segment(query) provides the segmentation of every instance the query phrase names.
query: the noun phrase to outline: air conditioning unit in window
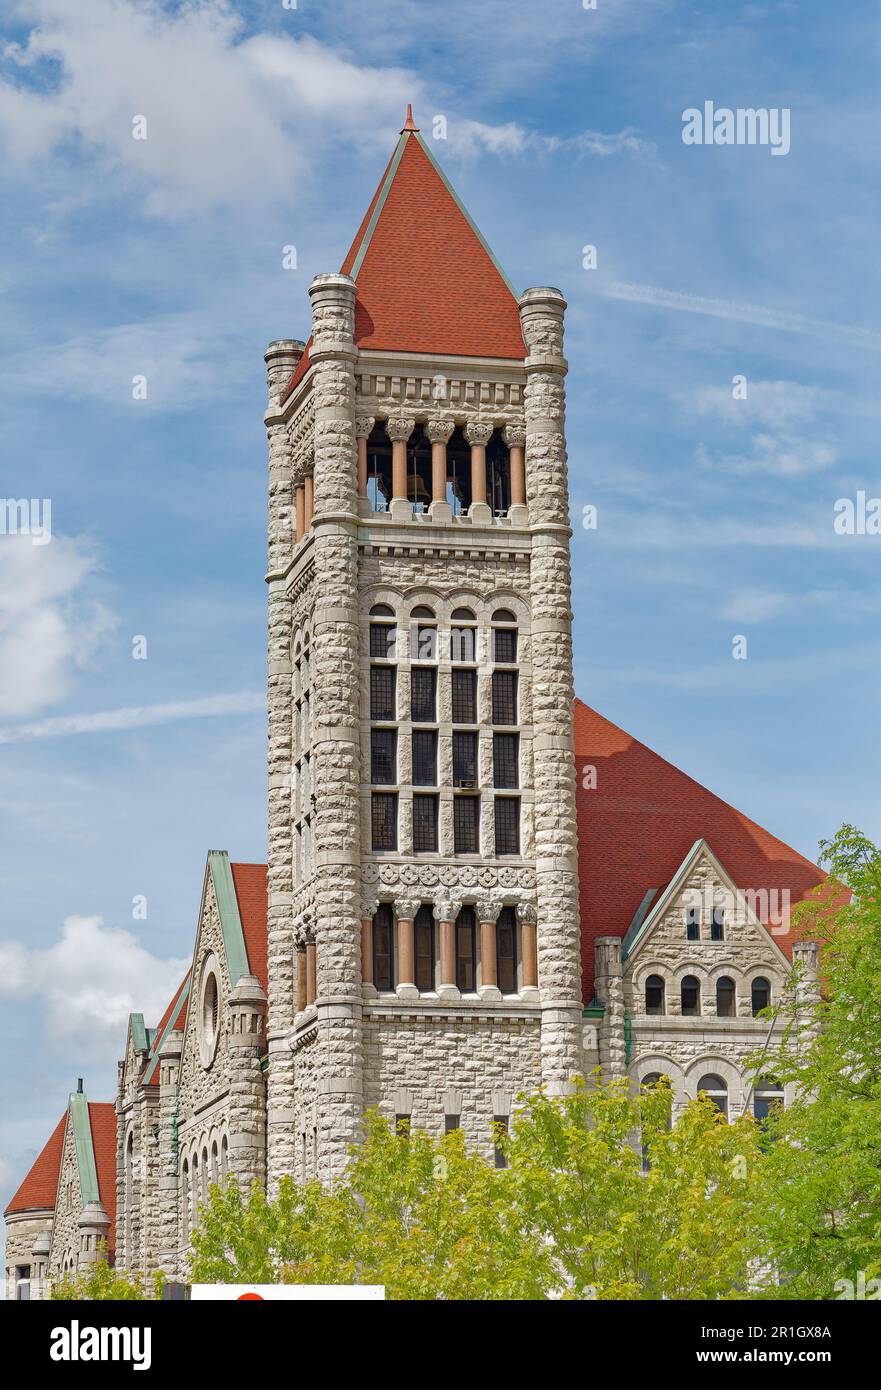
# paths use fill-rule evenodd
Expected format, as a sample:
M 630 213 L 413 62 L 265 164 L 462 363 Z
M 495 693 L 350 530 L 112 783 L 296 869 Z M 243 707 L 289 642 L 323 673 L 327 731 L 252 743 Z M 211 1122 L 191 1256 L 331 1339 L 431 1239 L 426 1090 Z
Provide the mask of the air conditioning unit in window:
M 456 781 L 457 788 L 462 789 L 474 789 L 475 785 L 474 779 L 461 779 L 461 778 Z

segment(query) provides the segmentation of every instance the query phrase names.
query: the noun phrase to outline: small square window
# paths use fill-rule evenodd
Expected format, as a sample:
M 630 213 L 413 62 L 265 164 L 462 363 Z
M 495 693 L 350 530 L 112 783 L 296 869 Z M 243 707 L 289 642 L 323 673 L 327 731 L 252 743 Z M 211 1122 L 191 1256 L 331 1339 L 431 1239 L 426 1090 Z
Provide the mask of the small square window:
M 494 659 L 496 663 L 507 664 L 513 664 L 517 659 L 517 629 L 495 629 L 494 634 Z

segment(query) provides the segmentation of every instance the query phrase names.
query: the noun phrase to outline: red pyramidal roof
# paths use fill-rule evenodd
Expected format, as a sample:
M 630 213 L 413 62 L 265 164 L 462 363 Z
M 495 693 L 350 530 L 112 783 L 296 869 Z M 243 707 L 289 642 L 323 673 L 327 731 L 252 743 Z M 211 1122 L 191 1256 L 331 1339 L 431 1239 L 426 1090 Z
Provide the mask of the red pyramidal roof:
M 360 348 L 444 355 L 523 359 L 525 352 L 515 294 L 484 240 L 433 157 L 408 111 L 408 118 L 388 165 L 340 270 L 356 280 L 355 341 Z M 310 359 L 308 343 L 287 394 L 305 374 Z
M 740 890 L 789 890 L 792 904 L 802 900 L 826 877 L 815 865 L 613 723 L 576 698 L 574 719 L 584 999 L 591 999 L 594 974 L 594 942 L 600 935 L 624 936 L 649 890 L 659 892 L 668 886 L 696 841 L 703 838 Z M 596 769 L 596 787 L 586 790 L 582 773 L 585 765 Z M 792 935 L 775 933 L 775 941 L 787 955 L 791 955 Z
M 5 1215 L 31 1210 L 54 1209 L 59 1175 L 67 1114 L 66 1110 L 49 1139 L 16 1192 L 5 1209 Z

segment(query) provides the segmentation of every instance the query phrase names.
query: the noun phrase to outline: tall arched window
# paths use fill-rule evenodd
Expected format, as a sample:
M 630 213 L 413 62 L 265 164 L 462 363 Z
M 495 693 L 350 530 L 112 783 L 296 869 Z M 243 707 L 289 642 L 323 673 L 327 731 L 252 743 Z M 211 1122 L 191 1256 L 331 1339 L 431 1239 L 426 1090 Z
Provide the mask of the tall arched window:
M 681 1014 L 686 1017 L 699 1016 L 701 1011 L 700 1004 L 700 983 L 696 976 L 688 975 L 682 978 L 681 987 Z
M 220 1157 L 221 1175 L 221 1181 L 225 1182 L 228 1175 L 229 1168 L 228 1155 L 228 1137 L 224 1134 L 221 1141 Z
M 197 1223 L 199 1195 L 199 1169 L 198 1154 L 193 1156 L 191 1167 L 191 1177 L 189 1211 L 188 1217 L 190 1229 L 195 1229 Z
M 716 1074 L 705 1074 L 701 1079 L 698 1085 L 698 1094 L 706 1096 L 716 1107 L 722 1116 L 727 1120 L 728 1112 L 728 1100 L 727 1085 L 723 1078 Z
M 476 991 L 477 955 L 477 930 L 475 909 L 471 906 L 467 904 L 461 908 L 456 921 L 456 983 L 461 993 L 472 993 Z
M 211 1183 L 217 1184 L 220 1178 L 219 1155 L 216 1139 L 212 1144 L 211 1157 Z
M 770 1006 L 771 998 L 771 988 L 768 979 L 764 977 L 757 977 L 752 981 L 751 992 L 752 1014 L 755 1018 L 760 1012 Z
M 645 1012 L 649 1015 L 663 1015 L 665 1011 L 665 983 L 662 977 L 655 973 L 647 977 L 645 985 Z
M 518 988 L 517 973 L 517 926 L 515 909 L 511 906 L 505 906 L 501 911 L 496 926 L 497 986 L 503 995 L 516 993 Z
M 373 978 L 376 989 L 380 991 L 390 991 L 395 988 L 394 969 L 394 916 L 391 904 L 381 902 L 373 918 Z
M 729 977 L 719 977 L 716 986 L 716 1008 L 717 1016 L 727 1018 L 734 1017 L 736 1012 L 735 1003 L 736 995 L 734 981 Z
M 424 904 L 419 908 L 414 921 L 414 941 L 415 985 L 420 992 L 432 992 L 435 987 L 435 925 L 433 911 L 431 906 Z

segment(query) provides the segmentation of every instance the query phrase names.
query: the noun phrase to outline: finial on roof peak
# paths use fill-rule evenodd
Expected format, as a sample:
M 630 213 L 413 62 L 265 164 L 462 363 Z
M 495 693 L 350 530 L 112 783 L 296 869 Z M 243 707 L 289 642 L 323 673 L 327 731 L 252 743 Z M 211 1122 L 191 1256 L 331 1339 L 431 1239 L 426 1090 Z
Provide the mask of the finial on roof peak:
M 408 102 L 407 113 L 405 123 L 400 133 L 402 134 L 409 131 L 418 132 L 419 128 L 415 124 L 412 111 L 412 104 Z

